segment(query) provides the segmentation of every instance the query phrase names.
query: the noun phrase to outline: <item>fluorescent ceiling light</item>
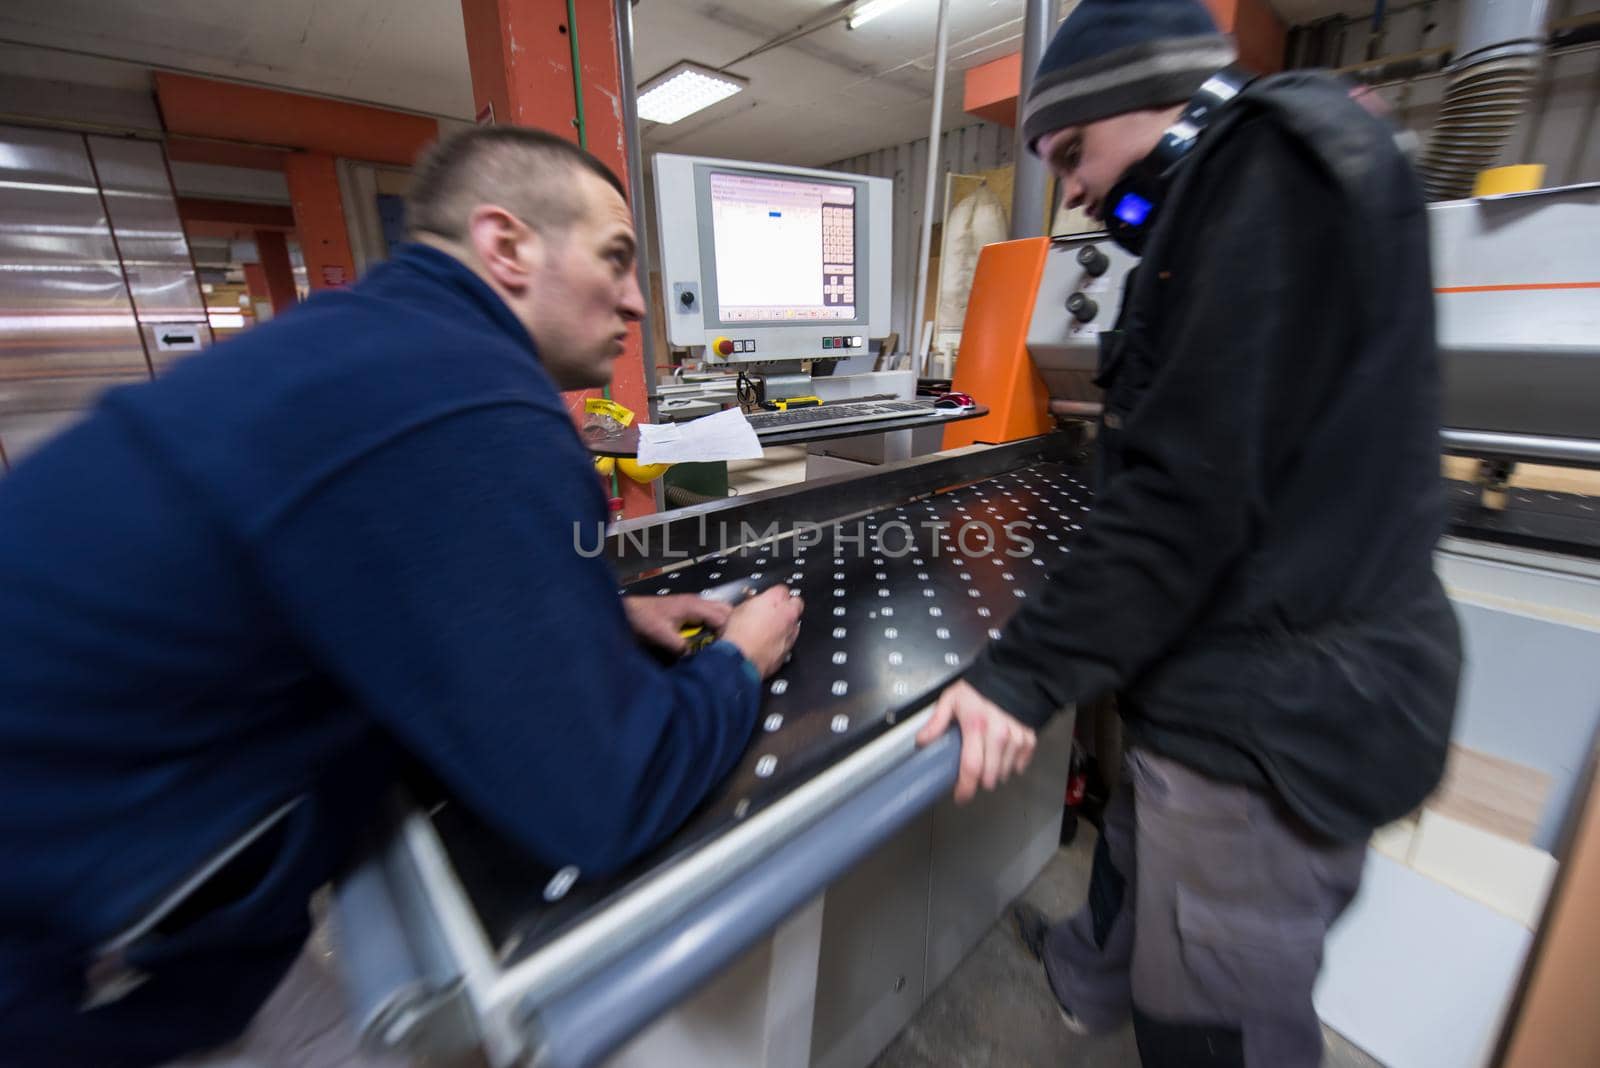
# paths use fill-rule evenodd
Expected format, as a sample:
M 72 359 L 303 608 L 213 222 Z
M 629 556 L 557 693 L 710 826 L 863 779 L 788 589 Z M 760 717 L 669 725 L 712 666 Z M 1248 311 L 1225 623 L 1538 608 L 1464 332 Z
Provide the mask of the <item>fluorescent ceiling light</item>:
M 739 92 L 749 83 L 747 79 L 722 73 L 689 61 L 682 61 L 673 67 L 652 79 L 641 88 L 637 100 L 637 110 L 639 118 L 663 124 L 672 124 Z
M 868 0 L 855 8 L 848 18 L 847 23 L 848 28 L 852 30 L 856 29 L 877 17 L 903 4 L 907 0 Z

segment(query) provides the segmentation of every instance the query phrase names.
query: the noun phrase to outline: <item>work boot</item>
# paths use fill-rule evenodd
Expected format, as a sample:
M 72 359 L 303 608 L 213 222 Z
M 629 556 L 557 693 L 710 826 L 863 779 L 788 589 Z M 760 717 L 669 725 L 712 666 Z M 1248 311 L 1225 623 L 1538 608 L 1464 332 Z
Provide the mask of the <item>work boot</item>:
M 1038 908 L 1026 902 L 1019 902 L 1012 907 L 1011 914 L 1019 940 L 1028 950 L 1034 959 L 1042 964 L 1044 943 L 1051 925 L 1049 918 Z
M 1027 902 L 1020 902 L 1013 906 L 1011 913 L 1018 938 L 1037 962 L 1044 964 L 1044 947 L 1052 923 L 1043 911 Z M 1089 1035 L 1089 1030 L 1080 1019 L 1057 999 L 1058 1008 L 1063 1024 L 1071 1033 L 1082 1036 Z

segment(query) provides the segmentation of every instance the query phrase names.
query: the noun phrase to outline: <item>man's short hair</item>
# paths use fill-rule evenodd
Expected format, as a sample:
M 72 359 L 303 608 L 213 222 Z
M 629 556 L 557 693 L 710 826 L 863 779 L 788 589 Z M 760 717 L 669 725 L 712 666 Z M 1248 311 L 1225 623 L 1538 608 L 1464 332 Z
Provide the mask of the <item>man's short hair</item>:
M 573 176 L 585 170 L 603 179 L 626 200 L 625 188 L 613 171 L 593 155 L 574 144 L 546 131 L 521 126 L 473 126 L 443 138 L 418 161 L 406 203 L 407 227 L 413 235 L 426 233 L 452 240 L 465 239 L 472 210 L 485 203 L 500 206 L 540 232 L 559 233 L 575 222 L 584 208 Z

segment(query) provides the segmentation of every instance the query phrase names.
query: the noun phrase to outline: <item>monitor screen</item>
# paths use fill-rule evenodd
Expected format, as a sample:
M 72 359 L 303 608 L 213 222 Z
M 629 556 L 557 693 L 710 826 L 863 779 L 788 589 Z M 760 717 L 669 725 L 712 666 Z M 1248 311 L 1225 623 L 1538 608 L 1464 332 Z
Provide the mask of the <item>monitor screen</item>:
M 712 232 L 719 317 L 723 323 L 738 323 L 855 321 L 856 317 L 856 188 L 851 184 L 743 173 L 712 172 L 709 177 Z

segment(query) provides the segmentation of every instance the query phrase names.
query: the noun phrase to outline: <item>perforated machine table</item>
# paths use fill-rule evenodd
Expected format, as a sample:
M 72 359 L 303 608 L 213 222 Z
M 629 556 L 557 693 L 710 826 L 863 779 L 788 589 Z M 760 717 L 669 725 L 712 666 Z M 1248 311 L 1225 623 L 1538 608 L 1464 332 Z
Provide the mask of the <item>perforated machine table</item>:
M 399 815 L 386 846 L 342 884 L 335 911 L 344 968 L 371 1046 L 446 1053 L 480 1043 L 494 1063 L 592 1064 L 608 1055 L 948 793 L 954 779 L 957 738 L 917 751 L 911 738 L 934 696 L 1045 582 L 1052 563 L 1068 554 L 1090 504 L 1086 477 L 1066 434 L 911 462 L 865 479 L 831 480 L 696 509 L 625 531 L 609 547 L 630 593 L 693 592 L 743 577 L 759 587 L 786 583 L 807 599 L 801 635 L 786 665 L 766 683 L 757 732 L 737 768 L 685 827 L 653 856 L 615 880 L 589 880 L 573 868 L 548 869 L 512 848 L 457 805 Z M 1036 863 L 1001 865 L 1025 885 L 1053 848 L 1064 770 L 1064 739 L 1032 788 L 1015 788 L 1030 800 L 1006 818 L 1033 821 L 1022 831 L 984 833 L 990 840 L 1035 843 Z M 680 552 L 693 559 L 663 569 Z M 974 920 L 978 932 L 995 917 Z

